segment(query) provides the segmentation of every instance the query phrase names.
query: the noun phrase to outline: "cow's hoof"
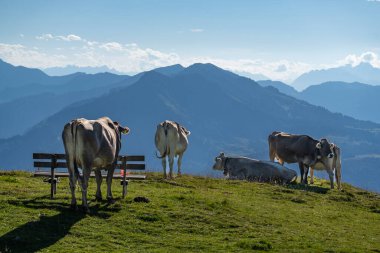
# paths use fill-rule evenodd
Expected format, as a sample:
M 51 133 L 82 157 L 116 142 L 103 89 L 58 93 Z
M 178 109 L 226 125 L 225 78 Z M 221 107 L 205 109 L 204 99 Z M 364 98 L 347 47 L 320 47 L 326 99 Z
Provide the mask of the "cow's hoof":
M 101 202 L 103 200 L 102 197 L 96 196 L 95 199 L 97 202 Z

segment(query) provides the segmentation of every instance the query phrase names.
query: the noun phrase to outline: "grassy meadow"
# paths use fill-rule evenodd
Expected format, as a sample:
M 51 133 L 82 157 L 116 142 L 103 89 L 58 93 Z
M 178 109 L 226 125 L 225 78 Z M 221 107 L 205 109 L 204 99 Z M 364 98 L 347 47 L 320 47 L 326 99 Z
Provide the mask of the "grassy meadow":
M 315 185 L 305 187 L 297 184 L 285 186 L 191 176 L 186 175 L 174 180 L 163 180 L 161 174 L 149 173 L 146 181 L 129 181 L 127 198 L 121 199 L 121 186 L 118 180 L 113 181 L 113 193 L 117 201 L 110 205 L 105 201 L 95 202 L 95 180 L 91 178 L 89 194 L 91 214 L 69 210 L 70 198 L 68 178 L 61 179 L 58 185 L 56 199 L 50 200 L 50 185 L 26 172 L 0 172 L 0 252 L 194 252 L 253 252 L 251 250 L 277 252 L 380 252 L 380 195 L 343 184 L 343 191 L 329 190 L 329 183 L 323 180 L 317 180 Z M 133 201 L 135 197 L 145 197 L 149 199 L 149 203 Z M 104 179 L 102 190 L 104 198 L 107 189 Z M 81 193 L 78 189 L 77 195 L 80 204 Z

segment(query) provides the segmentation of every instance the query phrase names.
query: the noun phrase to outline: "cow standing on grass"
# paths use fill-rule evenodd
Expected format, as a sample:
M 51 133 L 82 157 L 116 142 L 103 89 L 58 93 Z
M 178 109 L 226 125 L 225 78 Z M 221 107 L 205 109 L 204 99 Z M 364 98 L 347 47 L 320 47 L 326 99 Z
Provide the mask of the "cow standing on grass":
M 85 211 L 89 212 L 87 197 L 88 182 L 90 177 L 91 171 L 95 170 L 97 185 L 96 200 L 102 200 L 101 187 L 102 178 L 101 169 L 107 169 L 107 200 L 113 201 L 112 191 L 111 190 L 112 178 L 121 146 L 121 134 L 127 134 L 130 128 L 121 126 L 107 117 L 103 117 L 96 120 L 89 120 L 82 118 L 73 120 L 65 125 L 62 134 L 65 150 L 70 182 L 70 188 L 72 196 L 71 207 L 76 209 L 77 203 L 75 195 L 75 189 L 78 178 L 82 189 L 82 204 Z M 78 167 L 82 168 L 82 176 L 79 172 Z
M 165 120 L 165 121 L 157 125 L 157 128 L 155 136 L 155 143 L 156 147 L 160 154 L 160 156 L 156 155 L 157 157 L 162 159 L 162 165 L 164 173 L 164 178 L 167 178 L 166 167 L 166 155 L 168 158 L 170 171 L 169 178 L 173 178 L 173 171 L 174 157 L 178 157 L 178 176 L 182 175 L 181 174 L 181 167 L 182 159 L 183 155 L 187 148 L 188 144 L 188 140 L 187 136 L 191 134 L 187 129 L 176 122 Z
M 333 165 L 334 161 L 334 149 L 335 145 L 331 143 L 331 145 L 326 139 L 316 140 L 306 135 L 296 135 L 280 132 L 274 132 L 268 136 L 269 152 L 270 159 L 272 162 L 276 158 L 280 164 L 289 163 L 298 163 L 299 165 L 301 177 L 301 183 L 307 184 L 307 179 L 309 167 L 314 168 L 324 168 L 329 175 L 331 189 L 334 189 L 334 169 Z M 336 168 L 336 174 L 339 179 L 337 179 L 338 188 L 341 189 L 340 180 L 340 174 L 341 176 L 340 168 Z
M 335 177 L 338 187 L 338 189 L 341 189 L 341 155 L 340 148 L 336 145 L 334 143 L 333 151 L 334 155 L 332 167 L 335 171 Z M 327 170 L 323 163 L 317 162 L 315 165 L 310 167 L 310 184 L 314 184 L 314 170 Z

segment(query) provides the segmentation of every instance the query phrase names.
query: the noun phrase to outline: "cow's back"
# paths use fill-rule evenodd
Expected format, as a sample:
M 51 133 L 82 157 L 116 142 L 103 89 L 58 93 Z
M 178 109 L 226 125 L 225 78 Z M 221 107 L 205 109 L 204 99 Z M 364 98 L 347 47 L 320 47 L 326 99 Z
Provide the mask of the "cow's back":
M 188 144 L 187 135 L 179 124 L 175 122 L 167 120 L 157 125 L 157 128 L 155 136 L 155 144 L 161 155 L 167 155 L 173 153 L 175 153 L 171 155 L 177 155 L 184 152 L 186 149 Z
M 308 160 L 313 160 L 315 159 L 314 155 L 315 145 L 319 142 L 306 135 L 292 135 L 284 133 L 276 132 L 276 134 L 271 134 L 268 139 L 270 151 L 274 154 L 276 158 L 288 163 L 300 162 L 305 159 Z
M 69 130 L 68 123 L 64 129 L 64 143 L 68 143 L 69 156 L 76 160 L 79 167 L 101 168 L 112 164 L 117 156 L 120 149 L 120 143 L 118 138 L 114 129 L 111 128 L 107 118 L 103 118 L 96 120 L 84 120 L 86 119 L 75 120 L 70 123 L 70 134 L 68 134 Z

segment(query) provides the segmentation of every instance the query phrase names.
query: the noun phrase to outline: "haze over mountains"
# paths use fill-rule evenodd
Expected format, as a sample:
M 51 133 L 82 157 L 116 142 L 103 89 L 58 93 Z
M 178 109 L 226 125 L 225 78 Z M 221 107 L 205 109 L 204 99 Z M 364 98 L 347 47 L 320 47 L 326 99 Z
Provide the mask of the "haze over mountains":
M 368 63 L 362 63 L 354 67 L 350 65 L 346 65 L 341 67 L 319 70 L 314 70 L 306 73 L 297 78 L 291 85 L 299 90 L 303 90 L 309 86 L 331 81 L 352 82 L 357 82 L 375 85 L 380 85 L 380 69 L 374 67 Z

